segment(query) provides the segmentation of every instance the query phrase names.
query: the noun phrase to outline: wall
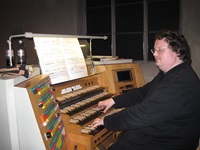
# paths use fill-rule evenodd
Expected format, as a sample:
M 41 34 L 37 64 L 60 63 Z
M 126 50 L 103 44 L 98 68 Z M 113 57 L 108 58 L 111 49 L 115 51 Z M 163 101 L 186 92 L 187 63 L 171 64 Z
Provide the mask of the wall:
M 183 33 L 188 40 L 188 42 L 191 48 L 193 62 L 192 65 L 200 78 L 200 8 L 200 1 L 198 0 L 183 0 L 182 3 L 182 14 L 183 12 L 182 21 L 182 27 Z
M 83 7 L 83 0 L 25 0 L 7 0 L 1 2 L 0 9 L 0 16 L 1 20 L 0 29 L 0 66 L 5 66 L 5 50 L 8 49 L 7 41 L 11 35 L 22 34 L 26 32 L 40 33 L 53 34 L 83 35 L 84 35 L 84 19 L 83 15 L 84 15 L 82 7 Z M 32 39 L 26 40 L 24 42 L 27 53 L 26 55 L 27 57 L 27 64 L 34 64 L 38 63 L 38 61 L 34 47 Z M 17 40 L 13 40 L 13 48 L 15 52 L 18 47 Z
M 85 30 L 84 9 L 84 0 L 42 0 L 33 0 L 35 1 L 27 0 L 7 0 L 1 2 L 0 9 L 0 16 L 1 20 L 0 29 L 0 66 L 5 65 L 5 51 L 8 47 L 6 42 L 10 35 L 16 34 L 20 34 L 26 32 L 40 33 L 59 34 L 84 34 Z M 200 9 L 199 11 L 200 4 L 200 0 L 182 0 L 182 15 L 181 26 L 182 30 L 188 41 L 191 47 L 193 63 L 192 65 L 200 78 L 200 50 L 199 52 L 200 44 L 200 29 L 199 31 L 200 23 Z M 150 81 L 157 73 L 158 71 L 153 62 L 140 62 L 146 82 Z M 28 47 L 27 54 L 27 64 L 33 64 L 38 63 L 37 57 L 33 48 L 34 47 L 30 40 L 27 40 L 26 45 Z M 16 46 L 15 41 L 13 41 L 15 48 Z
M 158 69 L 155 64 L 155 62 L 149 62 L 151 61 L 147 62 L 137 62 L 135 63 L 139 63 L 144 77 L 144 79 L 146 83 L 151 81 L 158 73 L 159 70 Z
M 180 27 L 187 40 L 189 45 L 190 45 L 191 49 L 192 61 L 193 59 L 192 65 L 194 69 L 199 77 L 200 79 L 200 28 L 199 30 L 200 26 L 200 1 L 198 0 L 182 0 L 181 3 L 181 18 L 180 23 L 181 21 Z M 155 63 L 153 62 L 139 62 L 141 66 L 146 83 L 147 82 L 151 81 L 156 74 L 158 73 L 158 69 L 155 67 Z
M 194 69 L 200 78 L 200 41 L 200 8 L 200 1 L 198 0 L 183 0 L 182 5 L 183 18 L 182 22 L 183 32 L 186 37 L 187 38 L 191 48 L 192 54 L 192 58 L 193 60 L 192 65 Z M 200 149 L 200 143 L 199 146 L 198 150 Z

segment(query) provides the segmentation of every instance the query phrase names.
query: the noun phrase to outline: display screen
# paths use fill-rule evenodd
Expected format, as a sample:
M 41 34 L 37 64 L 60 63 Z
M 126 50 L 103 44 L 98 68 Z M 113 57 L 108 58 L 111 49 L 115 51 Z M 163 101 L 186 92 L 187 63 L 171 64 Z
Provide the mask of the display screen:
M 128 81 L 132 81 L 132 75 L 131 70 L 121 70 L 123 71 L 119 70 L 121 71 L 116 71 L 116 75 L 118 83 L 119 82 Z

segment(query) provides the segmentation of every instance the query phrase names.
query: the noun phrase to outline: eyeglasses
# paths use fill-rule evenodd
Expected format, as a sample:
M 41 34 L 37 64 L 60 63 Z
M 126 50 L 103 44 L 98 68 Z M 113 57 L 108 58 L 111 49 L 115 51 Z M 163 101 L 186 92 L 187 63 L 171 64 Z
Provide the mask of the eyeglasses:
M 156 52 L 160 54 L 161 53 L 168 48 L 164 48 L 166 49 L 162 49 L 154 50 L 156 49 L 151 49 L 151 53 L 155 54 L 154 53 Z

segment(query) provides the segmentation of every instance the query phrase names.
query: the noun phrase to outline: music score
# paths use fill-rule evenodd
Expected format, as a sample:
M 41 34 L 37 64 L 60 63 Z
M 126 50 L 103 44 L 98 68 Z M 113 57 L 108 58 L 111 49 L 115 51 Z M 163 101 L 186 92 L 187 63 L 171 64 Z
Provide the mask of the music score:
M 56 84 L 83 77 L 88 76 L 87 68 L 86 66 L 84 57 L 77 38 L 53 38 L 47 37 L 49 38 L 39 37 L 34 37 L 34 41 L 36 50 L 39 60 L 39 62 L 42 74 L 47 74 L 50 76 L 51 82 L 52 84 Z

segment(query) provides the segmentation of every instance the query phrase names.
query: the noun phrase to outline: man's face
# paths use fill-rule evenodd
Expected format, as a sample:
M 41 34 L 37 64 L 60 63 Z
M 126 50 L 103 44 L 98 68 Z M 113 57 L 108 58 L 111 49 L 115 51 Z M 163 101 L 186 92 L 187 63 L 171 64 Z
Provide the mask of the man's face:
M 166 39 L 162 39 L 160 40 L 156 40 L 154 46 L 154 53 L 153 53 L 156 63 L 157 67 L 164 72 L 167 72 L 168 71 L 177 65 L 183 62 L 178 58 L 178 54 L 171 50 L 168 44 L 165 40 Z

